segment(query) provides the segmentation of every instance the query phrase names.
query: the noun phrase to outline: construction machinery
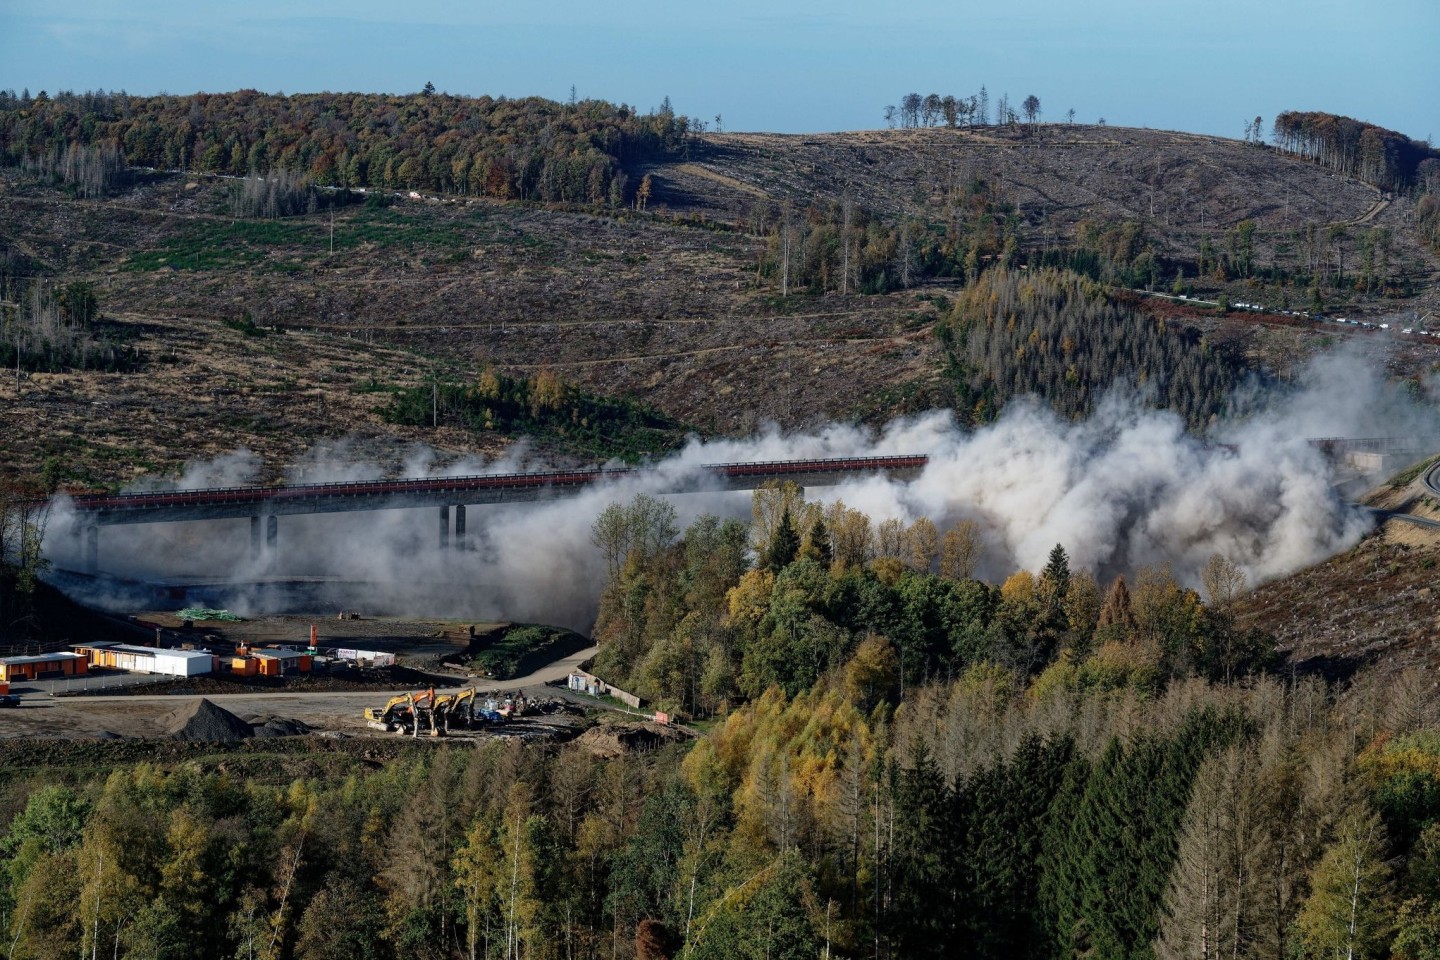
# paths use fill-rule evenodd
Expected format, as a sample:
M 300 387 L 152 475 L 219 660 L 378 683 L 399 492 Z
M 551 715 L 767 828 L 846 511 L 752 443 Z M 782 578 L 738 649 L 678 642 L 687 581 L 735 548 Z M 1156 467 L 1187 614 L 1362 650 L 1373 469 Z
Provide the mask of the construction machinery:
M 527 707 L 522 696 L 481 702 L 477 700 L 477 690 L 472 687 L 453 692 L 437 694 L 432 690 L 401 694 L 391 698 L 383 707 L 372 707 L 364 709 L 364 718 L 372 729 L 402 733 L 417 737 L 423 732 L 431 736 L 442 736 L 454 729 L 469 729 L 489 725 L 500 725 L 521 714 Z
M 435 707 L 436 695 L 432 689 L 415 693 L 406 693 L 393 697 L 382 707 L 365 708 L 364 715 L 368 726 L 374 729 L 404 733 L 418 736 L 420 729 L 428 722 L 433 733 L 435 729 Z
M 436 697 L 432 717 L 432 734 L 442 735 L 454 726 L 467 729 L 474 725 L 477 715 L 475 708 L 475 698 L 477 691 L 472 687 L 450 694 L 442 694 Z

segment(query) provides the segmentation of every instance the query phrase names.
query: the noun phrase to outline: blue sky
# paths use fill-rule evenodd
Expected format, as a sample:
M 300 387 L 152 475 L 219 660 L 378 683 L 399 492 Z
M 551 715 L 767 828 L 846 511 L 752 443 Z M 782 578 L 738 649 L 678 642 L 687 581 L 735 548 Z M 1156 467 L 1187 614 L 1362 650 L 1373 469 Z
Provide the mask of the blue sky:
M 910 90 L 965 96 L 986 85 L 993 101 L 1006 91 L 1017 102 L 1033 92 L 1052 121 L 1073 107 L 1080 121 L 1191 130 L 1240 137 L 1246 120 L 1288 109 L 1319 109 L 1360 117 L 1420 138 L 1440 136 L 1440 0 L 987 0 L 923 0 L 901 4 L 834 0 L 667 0 L 548 0 L 544 3 L 436 0 L 405 4 L 370 0 L 0 0 L 0 89 L 125 89 L 132 93 L 216 91 L 250 87 L 270 92 L 341 90 L 412 92 L 428 80 L 449 93 L 566 98 L 573 84 L 580 94 L 650 108 L 668 94 L 678 111 L 709 120 L 721 113 L 727 129 L 796 132 L 880 127 L 883 107 Z

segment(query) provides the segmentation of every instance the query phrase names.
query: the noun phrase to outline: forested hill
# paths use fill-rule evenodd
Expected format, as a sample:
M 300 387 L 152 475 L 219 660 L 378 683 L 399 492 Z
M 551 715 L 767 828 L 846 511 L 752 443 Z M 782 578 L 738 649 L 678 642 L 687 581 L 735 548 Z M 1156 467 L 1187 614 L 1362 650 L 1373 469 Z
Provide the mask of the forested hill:
M 1440 166 L 1440 154 L 1429 143 L 1412 139 L 1402 133 L 1348 117 L 1313 111 L 1286 111 L 1275 118 L 1273 131 L 1275 143 L 1282 149 L 1305 156 L 1338 171 L 1390 189 L 1409 187 L 1417 181 L 1433 177 Z
M 591 99 L 566 105 L 543 99 L 472 98 L 436 93 L 402 95 L 320 93 L 288 96 L 245 90 L 232 93 L 145 97 L 105 92 L 31 97 L 0 91 L 0 159 L 9 164 L 59 163 L 73 149 L 118 150 L 127 164 L 241 176 L 281 169 L 306 175 L 322 185 L 400 189 L 558 202 L 619 203 L 627 196 L 623 165 L 669 155 L 683 143 L 692 121 L 671 111 L 668 98 L 659 109 L 643 115 L 630 107 Z

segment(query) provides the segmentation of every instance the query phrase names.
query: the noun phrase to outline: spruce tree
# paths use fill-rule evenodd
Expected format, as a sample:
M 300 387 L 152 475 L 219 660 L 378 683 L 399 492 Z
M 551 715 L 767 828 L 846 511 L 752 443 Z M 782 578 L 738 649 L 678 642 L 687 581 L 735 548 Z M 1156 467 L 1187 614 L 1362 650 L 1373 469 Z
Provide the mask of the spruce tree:
M 1057 543 L 1050 553 L 1045 567 L 1042 573 L 1042 580 L 1049 584 L 1049 589 L 1057 603 L 1062 602 L 1067 595 L 1071 579 L 1071 574 L 1068 556 L 1063 546 Z
M 777 573 L 795 560 L 799 552 L 800 543 L 788 506 L 782 513 L 780 520 L 762 559 L 762 567 Z
M 812 559 L 824 569 L 828 570 L 833 560 L 833 552 L 828 528 L 825 523 L 822 513 L 817 512 L 813 523 L 806 537 L 801 555 Z

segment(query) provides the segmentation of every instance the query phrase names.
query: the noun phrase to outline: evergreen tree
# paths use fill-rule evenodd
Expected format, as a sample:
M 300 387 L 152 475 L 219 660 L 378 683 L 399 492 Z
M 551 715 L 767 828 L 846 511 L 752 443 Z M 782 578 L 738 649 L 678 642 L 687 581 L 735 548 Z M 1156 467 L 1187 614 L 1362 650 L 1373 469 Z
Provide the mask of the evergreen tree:
M 896 828 L 893 908 L 890 917 L 890 931 L 902 957 L 947 957 L 956 928 L 955 871 L 957 863 L 954 847 L 953 809 L 951 793 L 927 744 L 921 739 L 914 742 L 908 767 L 900 774 L 896 799 Z
M 1062 545 L 1057 543 L 1050 553 L 1045 567 L 1042 572 L 1042 581 L 1048 584 L 1050 592 L 1057 603 L 1063 603 L 1068 592 L 1071 580 L 1071 574 L 1068 556 Z
M 823 568 L 828 569 L 833 561 L 833 552 L 828 528 L 825 523 L 823 512 L 817 510 L 814 520 L 806 537 L 800 555 L 812 559 Z
M 800 542 L 792 520 L 791 513 L 787 504 L 783 511 L 762 559 L 761 568 L 777 573 L 795 560 L 799 552 Z

